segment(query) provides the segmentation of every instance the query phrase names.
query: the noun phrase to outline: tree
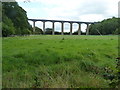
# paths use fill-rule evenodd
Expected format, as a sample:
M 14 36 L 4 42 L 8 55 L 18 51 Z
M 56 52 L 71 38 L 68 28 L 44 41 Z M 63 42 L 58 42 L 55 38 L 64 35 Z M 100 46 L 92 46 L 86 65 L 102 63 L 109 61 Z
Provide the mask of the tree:
M 99 22 L 96 24 L 91 25 L 90 28 L 90 34 L 93 35 L 100 35 L 98 34 L 106 35 L 113 34 L 117 28 L 119 28 L 118 22 L 118 18 L 112 17 L 114 18 L 104 20 L 100 22 Z
M 78 35 L 78 30 L 77 30 L 72 34 L 74 35 Z M 85 35 L 86 33 L 82 31 L 81 30 L 81 35 Z
M 51 28 L 46 28 L 45 33 L 48 34 L 52 34 L 53 29 Z
M 8 37 L 6 36 L 14 35 L 15 33 L 15 29 L 12 22 L 8 17 L 4 15 L 3 19 L 2 28 L 2 36 Z
M 42 29 L 41 29 L 37 27 L 35 27 L 35 34 L 43 34 L 43 33 Z
M 19 6 L 17 2 L 3 2 L 2 5 L 3 9 L 2 10 L 2 15 L 3 13 L 2 17 L 3 15 L 2 20 L 4 21 L 1 21 L 5 24 L 3 24 L 4 26 L 2 30 L 3 30 L 4 33 L 6 30 L 6 34 L 8 32 L 9 33 L 9 29 L 4 29 L 9 27 L 10 29 L 10 23 L 9 26 L 7 22 L 8 20 L 8 22 L 11 22 L 11 26 L 15 27 L 13 28 L 15 29 L 11 28 L 10 30 L 13 29 L 14 33 L 14 34 L 18 35 L 22 35 L 27 34 L 32 31 L 32 26 L 28 23 L 28 19 L 26 13 L 26 12 L 23 8 Z M 7 16 L 8 19 L 6 22 L 5 18 L 6 19 Z M 11 34 L 13 34 L 12 32 Z

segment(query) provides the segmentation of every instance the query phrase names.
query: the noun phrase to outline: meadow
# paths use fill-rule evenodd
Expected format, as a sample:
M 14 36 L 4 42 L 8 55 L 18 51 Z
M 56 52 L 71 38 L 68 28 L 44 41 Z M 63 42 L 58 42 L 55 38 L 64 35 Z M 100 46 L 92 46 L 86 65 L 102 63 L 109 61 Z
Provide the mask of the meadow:
M 108 79 L 105 79 L 104 74 L 109 74 L 116 73 L 116 59 L 115 59 L 118 55 L 118 36 L 116 35 L 100 36 L 89 36 L 91 35 L 86 36 L 82 35 L 83 36 L 65 35 L 66 36 L 57 35 L 51 36 L 53 35 L 37 35 L 35 36 L 11 37 L 3 38 L 2 39 L 2 81 L 3 79 L 2 84 L 3 88 L 110 88 L 109 83 L 112 81 Z

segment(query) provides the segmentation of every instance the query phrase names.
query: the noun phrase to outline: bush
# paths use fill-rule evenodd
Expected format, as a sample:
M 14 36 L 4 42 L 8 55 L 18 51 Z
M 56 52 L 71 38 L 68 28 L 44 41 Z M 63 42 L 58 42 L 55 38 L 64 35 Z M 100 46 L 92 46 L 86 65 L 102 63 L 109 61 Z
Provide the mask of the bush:
M 114 18 L 104 20 L 95 24 L 92 24 L 90 27 L 90 34 L 93 35 L 101 35 L 99 34 L 106 35 L 113 34 L 113 31 L 114 33 L 116 29 L 119 28 L 118 22 L 118 18 L 112 17 Z
M 118 28 L 112 33 L 115 35 L 116 35 L 120 34 L 120 28 Z
M 6 37 L 14 34 L 15 33 L 14 30 L 15 30 L 13 26 L 11 24 L 10 26 L 3 23 L 2 30 L 2 36 Z

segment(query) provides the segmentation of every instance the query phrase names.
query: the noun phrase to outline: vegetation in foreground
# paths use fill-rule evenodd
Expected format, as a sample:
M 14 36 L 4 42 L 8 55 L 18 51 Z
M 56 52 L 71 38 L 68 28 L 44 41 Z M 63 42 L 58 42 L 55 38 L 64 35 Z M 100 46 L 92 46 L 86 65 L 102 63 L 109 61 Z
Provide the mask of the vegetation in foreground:
M 117 36 L 56 36 L 43 35 L 39 36 L 35 36 L 15 37 L 11 37 L 3 38 L 3 88 L 40 88 L 73 88 L 110 88 L 109 83 L 111 83 L 115 79 L 111 77 L 117 71 L 116 68 L 115 58 L 118 56 L 118 45 Z

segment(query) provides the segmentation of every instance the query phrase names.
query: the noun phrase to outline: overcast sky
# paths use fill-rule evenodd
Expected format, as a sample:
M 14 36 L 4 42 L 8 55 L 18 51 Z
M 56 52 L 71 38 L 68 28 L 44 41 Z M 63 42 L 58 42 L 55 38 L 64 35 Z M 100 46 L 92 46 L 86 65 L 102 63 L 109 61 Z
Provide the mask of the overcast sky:
M 30 0 L 30 2 L 25 3 L 24 0 L 16 0 L 22 8 L 26 10 L 28 18 L 43 19 L 63 20 L 83 21 L 90 22 L 95 22 L 100 21 L 105 19 L 114 17 L 118 17 L 118 3 L 120 0 Z M 56 23 L 55 25 L 55 29 L 58 31 L 60 31 L 60 23 Z M 69 25 L 67 22 L 65 25 L 65 31 L 69 31 Z M 53 25 L 49 22 L 47 22 L 45 26 L 51 28 L 52 26 Z M 41 28 L 42 28 L 42 22 L 37 22 L 36 25 L 37 26 Z M 77 28 L 77 24 L 74 24 L 73 27 L 74 31 L 76 31 L 78 27 Z M 85 31 L 86 25 L 82 25 L 82 30 Z M 33 23 L 31 22 L 30 22 L 31 24 Z

